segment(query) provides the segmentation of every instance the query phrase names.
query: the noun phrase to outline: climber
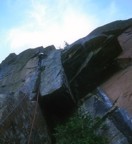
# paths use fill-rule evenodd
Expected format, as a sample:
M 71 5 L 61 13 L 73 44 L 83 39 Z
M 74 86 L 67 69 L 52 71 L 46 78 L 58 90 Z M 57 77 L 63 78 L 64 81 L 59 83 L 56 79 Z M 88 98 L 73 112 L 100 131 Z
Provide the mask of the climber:
M 40 52 L 38 55 L 39 60 L 38 61 L 38 65 L 41 66 L 41 62 L 44 56 L 44 53 Z

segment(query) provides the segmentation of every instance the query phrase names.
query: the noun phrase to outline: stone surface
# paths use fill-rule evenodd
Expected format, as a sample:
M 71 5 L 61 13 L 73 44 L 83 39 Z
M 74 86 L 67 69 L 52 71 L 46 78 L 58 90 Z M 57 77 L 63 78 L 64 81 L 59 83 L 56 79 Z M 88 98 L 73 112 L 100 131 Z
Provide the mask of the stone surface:
M 113 101 L 117 99 L 118 99 L 117 104 L 120 107 L 127 110 L 131 116 L 132 114 L 132 106 L 131 108 L 132 101 L 132 91 L 131 87 L 132 79 L 131 80 L 132 72 L 132 68 L 131 66 L 127 68 L 126 69 L 119 72 L 110 78 L 109 80 L 102 84 L 102 88 L 104 89 L 107 94 L 112 100 Z
M 129 117 L 128 113 L 123 110 L 119 107 L 117 105 L 118 99 L 116 99 L 116 100 L 112 102 L 109 97 L 103 90 L 104 89 L 98 88 L 97 91 L 97 96 L 98 96 L 102 99 L 99 101 L 97 100 L 96 104 L 95 102 L 96 113 L 99 114 L 101 113 L 99 112 L 106 113 L 111 109 L 113 108 L 111 107 L 116 107 L 116 108 L 113 112 L 109 114 L 109 119 L 111 119 L 111 120 L 115 125 L 118 129 L 119 130 L 121 131 L 123 135 L 127 137 L 128 142 L 132 143 L 132 134 L 131 136 L 132 130 L 132 120 L 130 116 Z
M 34 49 L 29 49 L 17 55 L 13 53 L 8 56 L 0 65 L 0 143 L 9 143 L 13 142 L 23 144 L 29 140 L 30 134 L 32 130 L 30 143 L 51 144 L 54 140 L 51 136 L 54 126 L 59 123 L 64 121 L 78 105 L 83 100 L 83 106 L 86 108 L 85 113 L 89 112 L 93 117 L 98 116 L 102 117 L 108 129 L 100 132 L 108 137 L 110 144 L 132 144 L 132 122 L 131 115 L 132 117 L 131 100 L 131 80 L 132 52 L 131 48 L 132 42 L 131 35 L 132 37 L 132 19 L 131 20 L 117 21 L 107 24 L 96 29 L 85 37 L 78 40 L 72 44 L 66 46 L 64 50 L 55 49 L 53 45 L 45 48 L 41 47 Z M 35 115 L 37 119 L 33 119 Z M 35 120 L 34 124 L 32 120 Z
M 39 48 L 34 50 L 30 49 L 27 50 L 18 55 L 10 55 L 1 63 L 0 68 L 0 93 L 8 93 L 6 94 L 12 93 L 16 93 L 20 91 L 21 89 L 26 95 L 28 92 L 29 99 L 30 97 L 32 99 L 35 95 L 34 90 L 35 84 L 37 80 L 38 74 L 38 59 L 36 56 L 39 52 Z
M 16 96 L 12 95 L 0 95 L 0 115 L 1 113 L 0 120 L 0 144 L 8 143 L 12 144 L 16 143 L 21 144 L 27 144 L 29 140 L 29 136 L 31 131 L 32 124 L 34 117 L 34 113 L 36 105 L 36 102 L 29 101 L 28 96 L 27 96 L 22 93 L 21 92 L 18 96 L 17 94 L 17 99 L 16 101 Z M 36 116 L 36 118 L 33 127 L 32 134 L 30 139 L 30 143 L 41 144 L 45 143 L 46 144 L 51 144 L 51 140 L 49 134 L 47 125 L 45 119 L 42 114 L 38 104 L 36 111 L 37 111 Z
M 49 95 L 61 88 L 64 83 L 65 85 L 64 80 L 64 73 L 63 68 L 61 62 L 61 51 L 59 50 L 54 50 L 48 55 L 47 56 L 47 57 L 42 59 L 41 68 L 42 66 L 41 77 L 40 92 L 41 96 Z
M 73 108 L 75 103 L 74 98 L 71 93 L 69 85 L 61 62 L 61 50 L 52 50 L 47 57 L 43 58 L 41 64 L 41 72 L 40 91 L 40 96 L 41 94 L 40 103 L 41 107 L 45 112 L 47 114 L 49 125 L 53 126 L 56 121 L 60 121 L 66 117 L 71 112 Z
M 103 119 L 103 123 L 101 124 L 105 125 L 105 128 L 98 129 L 99 134 L 105 135 L 108 138 L 109 144 L 129 144 L 129 142 L 130 141 L 131 144 L 131 138 L 129 137 L 127 136 L 131 136 L 131 131 L 129 131 L 129 128 L 125 125 L 128 123 L 126 120 L 126 124 L 124 124 L 125 129 L 119 129 L 121 128 L 123 123 L 124 123 L 124 120 L 121 119 L 124 118 L 120 115 L 122 117 L 119 117 L 116 111 L 114 111 L 111 113 L 108 112 L 112 109 L 112 103 L 105 93 L 99 88 L 97 90 L 90 94 L 89 94 L 87 98 L 82 99 L 81 107 L 79 108 L 83 111 L 81 112 L 85 114 L 89 113 L 93 117 L 99 117 Z M 107 113 L 109 114 L 107 116 L 104 120 L 104 118 Z M 120 113 L 120 111 L 118 108 L 118 112 Z M 123 133 L 126 132 L 127 134 L 127 135 Z M 119 118 L 117 119 L 116 119 L 117 117 Z M 116 126 L 118 125 L 119 127 Z M 130 124 L 129 126 L 131 126 Z M 127 140 L 129 139 L 129 141 Z
M 37 108 L 38 113 L 37 115 L 37 119 L 35 123 L 38 126 L 33 129 L 38 129 L 39 133 L 38 141 L 41 135 L 41 143 L 45 141 L 45 143 L 51 142 L 50 137 L 48 132 L 50 127 L 54 128 L 52 126 L 56 121 L 60 121 L 66 117 L 71 112 L 74 105 L 74 100 L 71 92 L 68 83 L 61 61 L 61 50 L 56 50 L 54 46 L 50 46 L 45 48 L 39 47 L 35 49 L 29 49 L 19 54 L 20 55 L 11 54 L 4 60 L 0 66 L 0 96 L 1 100 L 0 107 L 0 113 L 1 111 L 0 118 L 1 124 L 5 123 L 5 126 L 1 132 L 4 140 L 7 139 L 11 139 L 15 142 L 15 139 L 22 143 L 26 143 L 29 136 L 29 132 L 25 137 L 23 133 L 19 130 L 23 128 L 27 129 L 28 124 L 31 130 L 31 124 L 28 119 L 33 119 L 34 111 L 37 102 L 31 102 L 36 101 L 36 97 L 39 96 L 39 102 L 42 112 L 42 113 L 38 112 L 41 110 Z M 26 100 L 22 103 L 23 99 L 20 94 L 21 93 L 26 94 Z M 12 126 L 19 124 L 16 126 L 17 132 L 12 132 Z M 6 117 L 10 122 L 7 128 Z M 47 125 L 45 119 L 48 121 L 49 128 L 45 129 Z M 39 120 L 42 121 L 43 126 L 39 125 Z M 45 136 L 43 138 L 43 134 L 41 134 L 41 127 Z M 23 122 L 20 127 L 19 125 L 21 119 Z M 10 114 L 13 115 L 10 121 Z M 21 114 L 16 112 L 23 111 Z M 14 116 L 14 113 L 16 113 L 16 119 Z M 17 139 L 17 135 L 21 137 Z M 9 128 L 11 131 L 7 132 Z M 46 116 L 42 119 L 43 115 Z M 36 143 L 40 143 L 35 141 L 34 141 Z M 25 139 L 25 141 L 22 140 Z
M 51 144 L 51 139 L 45 118 L 42 113 L 39 106 L 36 101 L 31 101 L 36 99 L 38 94 L 39 86 L 38 88 L 39 78 L 40 72 L 38 62 L 39 64 L 39 61 L 38 54 L 42 51 L 44 50 L 42 46 L 38 48 L 34 49 L 29 49 L 23 52 L 18 55 L 12 54 L 10 55 L 1 63 L 0 68 L 0 142 L 1 144 L 6 143 L 12 143 L 27 144 L 28 141 L 30 136 L 30 133 L 34 117 L 36 114 L 36 118 L 34 122 L 31 138 L 30 143 L 43 144 L 43 143 L 47 144 Z M 51 50 L 49 49 L 53 49 L 50 47 L 46 49 L 45 48 L 45 52 Z M 37 113 L 34 113 L 34 112 L 36 108 Z M 38 105 L 37 108 L 36 107 L 35 109 L 36 105 Z
M 132 26 L 132 18 L 125 20 L 118 20 L 107 24 L 97 28 L 91 32 L 88 36 L 98 35 L 104 33 L 102 34 L 111 35 L 119 36 L 121 34 L 127 29 Z
M 128 114 L 128 115 L 132 116 L 132 109 L 131 105 L 132 101 L 132 92 L 131 85 L 132 81 L 131 77 L 132 73 L 132 27 L 131 27 L 125 31 L 120 35 L 119 34 L 118 40 L 120 44 L 122 49 L 123 49 L 122 53 L 117 57 L 117 61 L 121 69 L 118 73 L 115 74 L 109 79 L 104 83 L 103 83 L 101 87 L 103 88 L 103 89 L 111 99 L 113 101 L 117 99 L 118 97 L 117 105 L 122 109 L 127 110 Z
M 114 62 L 114 59 L 120 54 L 122 50 L 118 42 L 115 37 L 111 36 L 107 38 L 106 36 L 100 36 L 96 38 L 95 38 L 90 41 L 86 41 L 83 47 L 80 43 L 80 46 L 75 44 L 70 50 L 64 53 L 63 61 L 63 65 L 68 78 L 70 82 L 70 84 L 74 94 L 78 97 L 83 97 L 89 92 L 95 88 L 104 80 L 111 74 L 115 71 L 115 66 L 111 64 L 115 63 Z

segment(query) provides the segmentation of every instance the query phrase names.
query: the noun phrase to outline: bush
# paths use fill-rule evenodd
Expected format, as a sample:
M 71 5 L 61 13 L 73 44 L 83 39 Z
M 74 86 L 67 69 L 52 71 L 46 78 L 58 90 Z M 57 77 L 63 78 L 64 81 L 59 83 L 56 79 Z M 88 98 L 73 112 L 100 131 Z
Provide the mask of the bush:
M 89 115 L 88 115 L 84 117 L 79 116 L 78 114 L 74 114 L 74 116 L 69 119 L 65 124 L 59 125 L 55 128 L 55 133 L 54 135 L 56 139 L 56 143 L 59 144 L 104 144 L 108 143 L 106 138 L 100 135 L 98 135 L 94 127 L 97 120 L 93 120 L 93 118 Z

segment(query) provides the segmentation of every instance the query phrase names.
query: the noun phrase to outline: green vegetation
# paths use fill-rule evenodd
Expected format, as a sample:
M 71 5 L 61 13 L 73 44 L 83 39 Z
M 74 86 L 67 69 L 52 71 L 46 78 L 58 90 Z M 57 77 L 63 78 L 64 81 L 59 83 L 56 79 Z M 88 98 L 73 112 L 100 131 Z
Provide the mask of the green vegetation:
M 93 119 L 90 115 L 80 116 L 80 115 L 76 113 L 73 117 L 69 118 L 67 122 L 65 124 L 59 125 L 55 128 L 55 133 L 54 135 L 56 139 L 56 143 L 59 144 L 106 144 L 108 143 L 106 138 L 104 136 L 97 134 L 97 130 L 95 127 L 98 122 L 100 119 L 99 118 Z

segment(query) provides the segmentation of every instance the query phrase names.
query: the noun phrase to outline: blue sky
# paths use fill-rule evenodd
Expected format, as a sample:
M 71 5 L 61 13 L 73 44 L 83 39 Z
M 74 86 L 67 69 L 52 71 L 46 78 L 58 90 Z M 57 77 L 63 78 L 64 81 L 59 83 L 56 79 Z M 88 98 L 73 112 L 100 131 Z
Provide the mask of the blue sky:
M 64 46 L 64 41 L 68 42 L 69 44 L 75 41 L 80 38 L 86 36 L 90 32 L 96 28 L 107 23 L 117 20 L 124 20 L 132 17 L 131 12 L 132 9 L 131 0 L 0 0 L 0 62 L 6 58 L 10 53 L 14 53 L 18 54 L 24 50 L 30 48 L 34 48 L 38 46 L 42 46 L 46 47 L 46 46 L 54 44 L 58 48 Z

